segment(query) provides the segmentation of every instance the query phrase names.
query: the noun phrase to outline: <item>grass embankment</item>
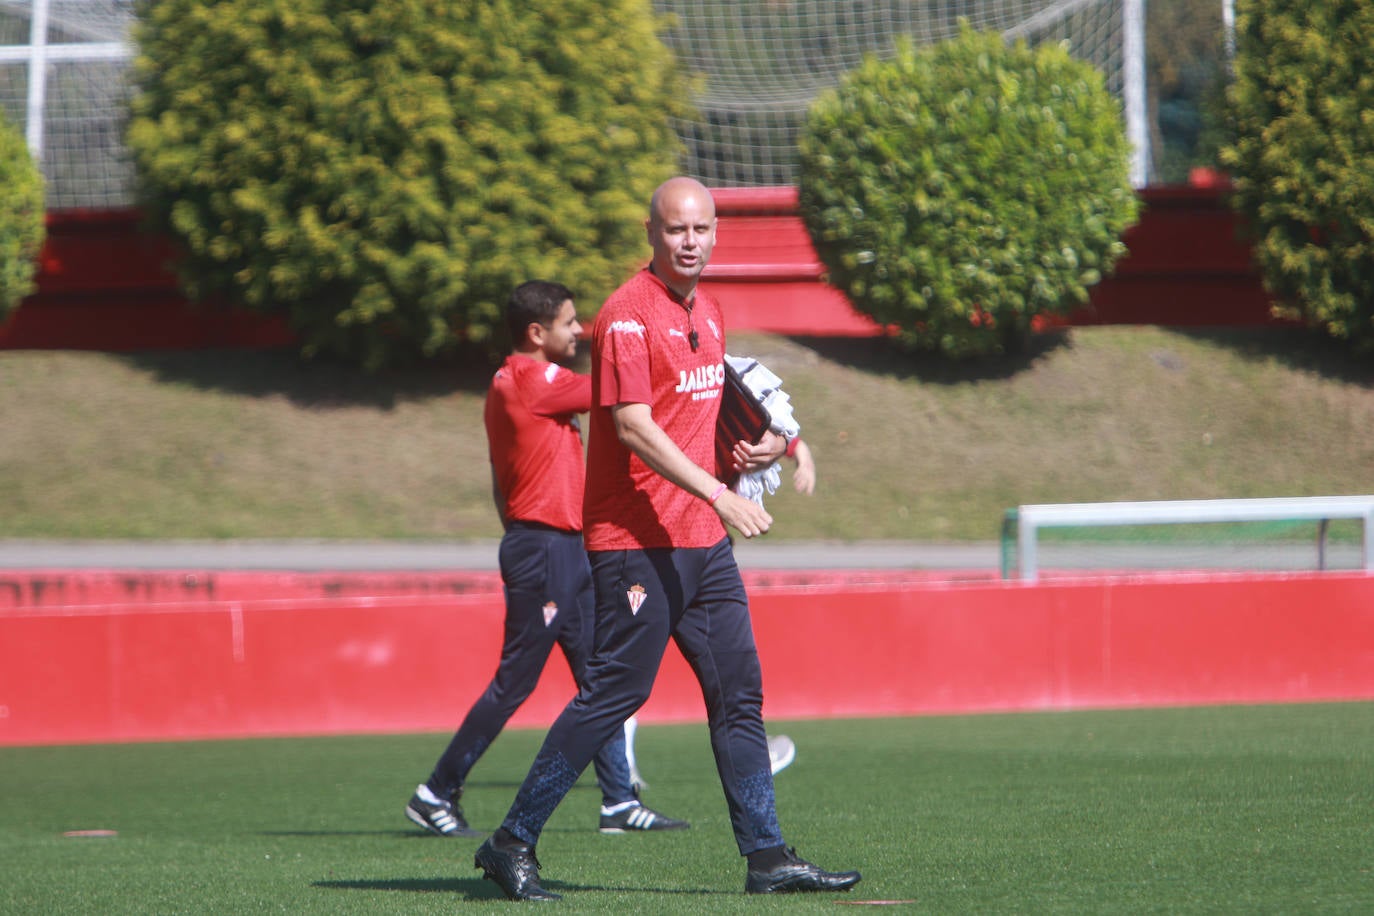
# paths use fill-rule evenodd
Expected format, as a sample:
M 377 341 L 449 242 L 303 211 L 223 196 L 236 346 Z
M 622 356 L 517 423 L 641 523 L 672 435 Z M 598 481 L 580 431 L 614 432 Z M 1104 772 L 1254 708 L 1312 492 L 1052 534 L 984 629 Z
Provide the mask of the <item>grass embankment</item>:
M 1316 495 L 1366 492 L 1374 454 L 1374 369 L 1296 331 L 1176 331 L 1147 327 L 1107 327 L 1047 336 L 1032 355 L 971 364 L 897 356 L 875 340 L 801 340 L 741 333 L 731 337 L 731 352 L 759 356 L 784 379 L 820 465 L 816 496 L 805 499 L 786 489 L 768 503 L 777 521 L 771 539 L 983 541 L 996 539 L 1004 510 L 1020 503 Z M 136 354 L 0 351 L 0 538 L 382 538 L 465 539 L 497 537 L 480 414 L 489 367 L 437 367 L 370 377 L 335 366 L 304 364 L 284 353 L 214 351 Z

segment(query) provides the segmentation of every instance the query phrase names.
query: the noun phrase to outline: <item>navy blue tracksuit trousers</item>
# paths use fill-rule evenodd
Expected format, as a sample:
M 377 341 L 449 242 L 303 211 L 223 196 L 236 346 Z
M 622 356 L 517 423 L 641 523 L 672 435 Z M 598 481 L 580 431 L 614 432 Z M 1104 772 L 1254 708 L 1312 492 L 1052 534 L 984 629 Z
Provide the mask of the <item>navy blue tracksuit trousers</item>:
M 594 636 L 593 593 L 590 570 L 581 535 L 531 523 L 513 522 L 503 537 L 498 552 L 506 599 L 504 642 L 496 674 L 471 709 L 434 769 L 428 785 L 440 797 L 451 799 L 458 795 L 470 770 L 501 731 L 509 719 L 534 690 L 555 644 L 560 646 L 576 682 L 582 686 Z M 607 807 L 633 800 L 623 728 L 618 734 L 607 735 L 593 751 L 598 782 Z
M 590 555 L 596 600 L 596 636 L 583 687 L 553 725 L 502 826 L 524 842 L 535 843 L 547 819 L 600 748 L 648 698 L 670 637 L 676 643 L 697 677 L 705 701 L 712 746 L 740 854 L 783 845 L 776 817 L 773 784 L 762 713 L 762 677 L 745 593 L 729 540 L 724 538 L 712 548 L 593 551 Z

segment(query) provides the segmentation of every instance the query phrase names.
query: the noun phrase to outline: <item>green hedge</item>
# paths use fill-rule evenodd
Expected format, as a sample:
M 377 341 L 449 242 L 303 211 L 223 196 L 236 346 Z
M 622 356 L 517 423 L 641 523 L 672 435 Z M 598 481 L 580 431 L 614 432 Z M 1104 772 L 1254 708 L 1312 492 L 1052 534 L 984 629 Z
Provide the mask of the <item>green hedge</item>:
M 682 112 L 683 87 L 647 0 L 561 0 L 556 4 L 403 0 L 361 5 L 343 0 L 147 0 L 139 9 L 136 97 L 128 136 L 138 169 L 143 207 L 183 245 L 182 280 L 195 299 L 223 297 L 261 311 L 286 313 L 311 354 L 333 354 L 373 367 L 443 352 L 461 338 L 496 344 L 501 305 L 515 284 L 533 277 L 559 280 L 575 290 L 584 306 L 597 304 L 645 254 L 642 225 L 645 201 L 657 183 L 672 173 L 679 148 L 668 118 Z
M 1065 315 L 1087 301 L 1088 292 L 1125 252 L 1119 236 L 1136 219 L 1139 203 L 1129 181 L 1130 152 L 1120 111 L 1098 72 L 1057 46 L 1006 45 L 997 33 L 977 33 L 965 26 L 957 38 L 922 50 L 901 42 L 891 60 L 870 57 L 812 106 L 801 140 L 801 212 L 832 284 L 846 293 L 857 309 L 896 331 L 911 347 L 959 357 L 994 353 L 1022 347 L 1038 316 Z
M 23 299 L 34 291 L 39 256 L 46 236 L 43 180 L 22 133 L 0 113 L 0 321 L 4 319 Z
M 1234 179 L 1233 201 L 1253 235 L 1253 251 L 1281 315 L 1302 320 L 1352 344 L 1358 351 L 1374 352 L 1374 117 L 1374 81 L 1369 64 L 1374 34 L 1374 5 L 1350 0 L 1243 0 L 1237 4 L 1235 79 L 1231 90 L 1234 142 L 1222 151 L 1222 162 Z

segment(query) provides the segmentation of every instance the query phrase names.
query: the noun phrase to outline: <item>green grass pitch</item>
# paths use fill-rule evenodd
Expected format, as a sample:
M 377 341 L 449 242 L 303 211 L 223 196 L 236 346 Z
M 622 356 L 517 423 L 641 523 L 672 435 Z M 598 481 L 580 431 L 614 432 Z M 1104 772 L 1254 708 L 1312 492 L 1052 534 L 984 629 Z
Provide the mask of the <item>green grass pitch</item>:
M 1374 913 L 1374 702 L 772 723 L 798 742 L 797 762 L 776 779 L 783 832 L 803 855 L 831 869 L 860 868 L 865 879 L 852 893 L 763 899 L 743 895 L 744 866 L 735 850 L 703 725 L 644 726 L 637 742 L 650 805 L 693 822 L 692 830 L 658 835 L 602 836 L 595 831 L 599 796 L 588 773 L 556 812 L 539 844 L 545 886 L 565 895 L 556 906 L 570 912 L 679 913 L 833 912 L 841 904 L 888 901 L 887 910 L 940 913 Z M 0 749 L 0 913 L 407 913 L 500 912 L 511 906 L 471 865 L 478 839 L 446 840 L 420 833 L 401 814 L 411 791 L 427 774 L 447 734 Z M 463 804 L 475 827 L 496 828 L 542 738 L 542 731 L 506 732 L 473 771 Z M 118 832 L 112 837 L 66 835 L 99 830 Z

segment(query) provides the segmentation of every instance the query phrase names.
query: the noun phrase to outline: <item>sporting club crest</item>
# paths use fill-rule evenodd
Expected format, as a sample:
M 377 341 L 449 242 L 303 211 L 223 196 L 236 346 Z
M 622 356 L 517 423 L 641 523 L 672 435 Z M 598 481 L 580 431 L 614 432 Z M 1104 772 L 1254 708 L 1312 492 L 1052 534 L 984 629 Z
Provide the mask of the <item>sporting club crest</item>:
M 640 584 L 633 584 L 626 592 L 627 597 L 632 615 L 637 615 L 647 597 L 646 589 Z

